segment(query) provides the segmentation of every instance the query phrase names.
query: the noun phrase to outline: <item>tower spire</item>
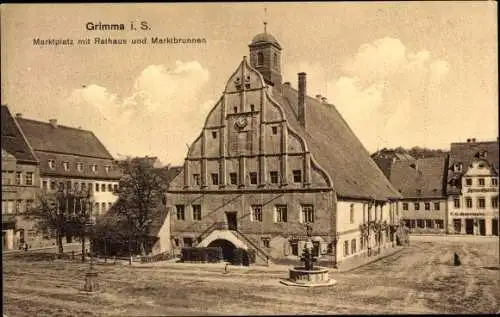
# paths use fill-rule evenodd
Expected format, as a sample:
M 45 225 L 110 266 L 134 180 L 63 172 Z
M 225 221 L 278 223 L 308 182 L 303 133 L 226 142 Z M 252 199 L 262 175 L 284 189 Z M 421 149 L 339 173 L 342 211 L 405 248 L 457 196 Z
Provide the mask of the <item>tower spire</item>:
M 267 7 L 265 7 L 264 10 L 265 15 L 264 16 L 264 23 L 263 21 L 264 27 L 264 33 L 267 33 Z

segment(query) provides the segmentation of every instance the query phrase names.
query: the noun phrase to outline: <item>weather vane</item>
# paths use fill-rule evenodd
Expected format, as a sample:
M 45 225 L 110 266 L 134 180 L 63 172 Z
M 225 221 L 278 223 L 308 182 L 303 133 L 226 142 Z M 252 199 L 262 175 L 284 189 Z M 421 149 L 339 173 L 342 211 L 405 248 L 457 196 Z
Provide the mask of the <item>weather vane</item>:
M 264 33 L 267 33 L 267 7 L 265 7 L 264 10 L 265 15 L 263 25 L 264 23 Z

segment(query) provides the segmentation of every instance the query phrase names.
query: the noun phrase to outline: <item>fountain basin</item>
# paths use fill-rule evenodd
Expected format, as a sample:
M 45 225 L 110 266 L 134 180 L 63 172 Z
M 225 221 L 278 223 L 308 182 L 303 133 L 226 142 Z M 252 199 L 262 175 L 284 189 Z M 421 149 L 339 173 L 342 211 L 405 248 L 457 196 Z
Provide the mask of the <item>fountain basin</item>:
M 320 267 L 316 266 L 311 270 L 307 270 L 303 267 L 296 267 L 289 269 L 289 280 L 282 280 L 281 283 L 290 286 L 314 287 L 321 286 L 331 286 L 336 284 L 336 281 L 329 278 L 329 269 L 324 267 Z

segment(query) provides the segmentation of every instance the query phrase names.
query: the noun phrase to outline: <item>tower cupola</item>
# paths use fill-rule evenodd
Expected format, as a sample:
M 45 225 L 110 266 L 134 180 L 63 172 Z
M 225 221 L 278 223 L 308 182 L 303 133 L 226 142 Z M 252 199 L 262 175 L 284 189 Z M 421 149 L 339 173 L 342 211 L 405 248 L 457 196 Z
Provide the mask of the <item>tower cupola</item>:
M 266 83 L 273 86 L 274 89 L 281 90 L 282 81 L 281 70 L 281 46 L 276 38 L 271 34 L 267 32 L 267 22 L 264 22 L 264 32 L 257 34 L 249 45 L 250 62 L 251 66 L 257 69 L 263 76 Z

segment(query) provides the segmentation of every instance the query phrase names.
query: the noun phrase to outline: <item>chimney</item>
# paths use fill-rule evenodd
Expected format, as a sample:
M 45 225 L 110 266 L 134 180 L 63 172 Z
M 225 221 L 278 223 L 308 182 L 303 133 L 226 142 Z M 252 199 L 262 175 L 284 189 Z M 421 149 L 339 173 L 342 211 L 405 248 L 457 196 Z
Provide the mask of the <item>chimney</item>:
M 317 98 L 315 99 L 321 100 L 322 96 L 321 94 L 317 94 L 315 97 Z
M 22 118 L 22 113 L 16 113 L 16 118 Z
M 289 86 L 290 86 L 290 82 L 284 82 L 284 84 L 282 85 Z
M 469 137 L 466 141 L 468 142 L 466 143 L 470 143 L 471 141 L 471 139 Z
M 472 137 L 471 142 L 476 142 L 476 140 L 477 139 L 473 138 Z
M 321 102 L 326 104 L 327 102 L 327 98 L 325 97 L 321 97 Z
M 57 119 L 50 119 L 49 122 L 52 127 L 55 128 L 57 127 Z
M 300 124 L 304 127 L 306 126 L 305 102 L 306 94 L 307 96 L 306 87 L 306 73 L 302 72 L 298 74 L 298 120 Z

